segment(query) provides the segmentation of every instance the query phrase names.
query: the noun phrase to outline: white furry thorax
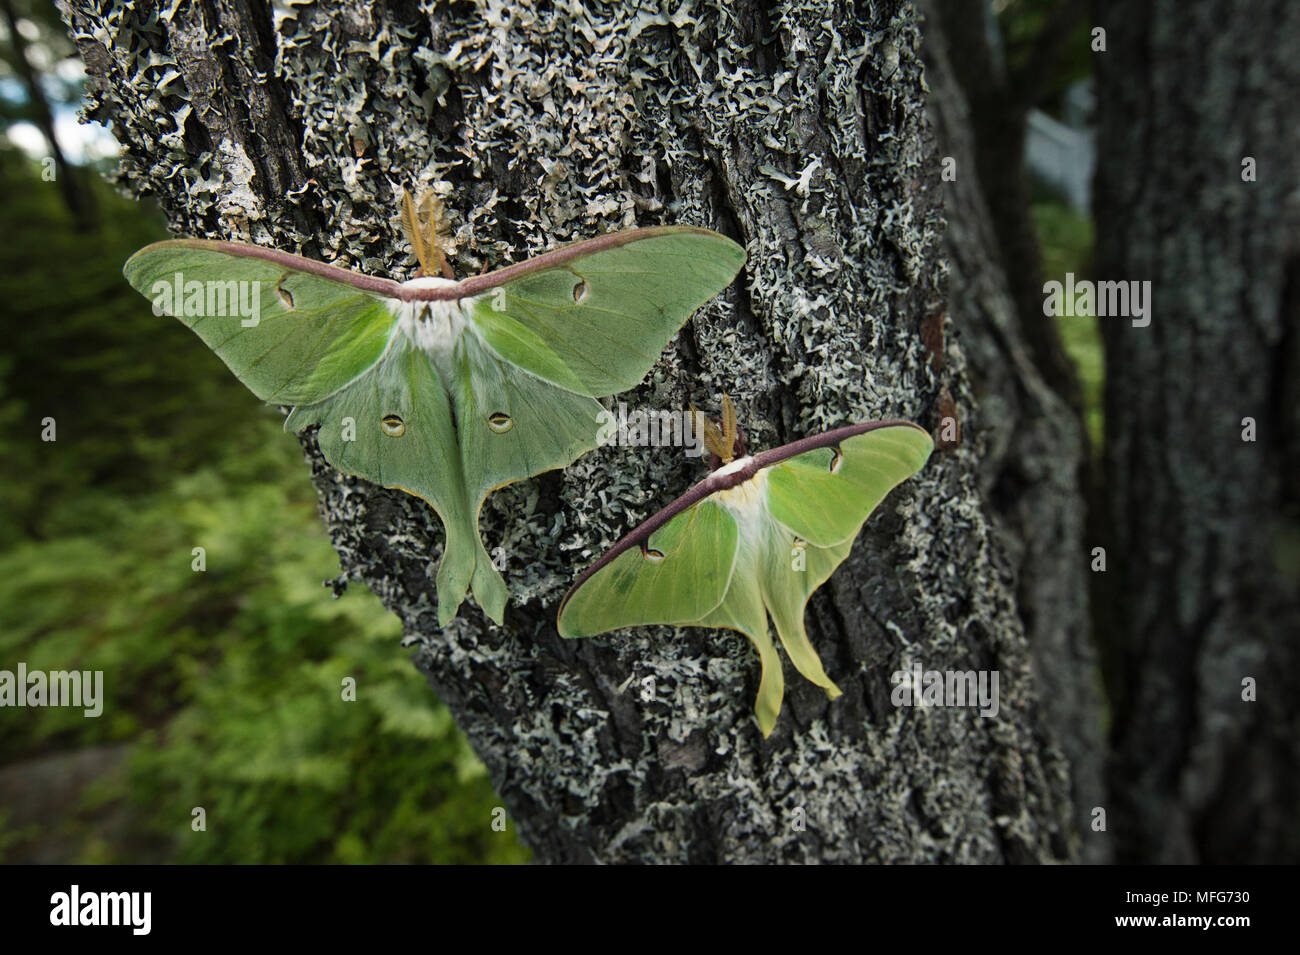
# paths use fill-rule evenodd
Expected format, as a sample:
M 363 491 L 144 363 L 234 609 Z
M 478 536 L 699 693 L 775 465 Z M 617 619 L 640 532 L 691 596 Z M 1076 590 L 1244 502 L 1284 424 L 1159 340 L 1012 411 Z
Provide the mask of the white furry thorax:
M 715 499 L 727 509 L 742 528 L 755 524 L 765 512 L 767 468 L 762 468 L 755 473 L 753 477 L 731 488 L 716 492 Z M 747 456 L 731 462 L 717 469 L 713 474 L 720 475 L 733 474 L 751 463 L 752 458 Z
M 461 302 L 457 300 L 431 301 L 407 301 L 393 300 L 391 307 L 398 320 L 397 331 L 406 336 L 413 344 L 431 354 L 436 354 L 450 351 L 455 344 L 466 324 L 466 318 Z M 448 279 L 436 277 L 421 277 L 403 283 L 403 287 L 413 289 L 434 289 L 456 284 Z

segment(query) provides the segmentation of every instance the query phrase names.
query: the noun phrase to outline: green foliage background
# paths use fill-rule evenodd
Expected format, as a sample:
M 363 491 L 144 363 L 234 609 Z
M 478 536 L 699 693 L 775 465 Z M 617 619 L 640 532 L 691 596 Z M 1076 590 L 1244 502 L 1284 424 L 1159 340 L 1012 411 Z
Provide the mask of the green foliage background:
M 1079 279 L 1092 277 L 1093 232 L 1091 219 L 1040 189 L 1030 208 L 1042 255 L 1044 280 L 1065 281 L 1066 274 L 1072 272 Z M 1060 316 L 1055 319 L 1064 347 L 1074 363 L 1079 379 L 1083 402 L 1083 416 L 1093 457 L 1100 459 L 1104 436 L 1103 398 L 1104 356 L 1097 316 Z
M 0 301 L 4 301 L 0 398 L 0 668 L 104 670 L 104 712 L 95 720 L 72 708 L 0 709 L 0 792 L 37 793 L 37 777 L 68 754 L 104 752 L 109 770 L 62 806 L 0 805 L 0 861 L 173 862 L 521 862 L 529 858 L 512 833 L 490 828 L 496 799 L 482 766 L 400 646 L 400 626 L 364 588 L 353 587 L 336 601 L 320 583 L 338 573 L 297 443 L 281 431 L 281 417 L 249 394 L 195 336 L 152 310 L 121 278 L 121 265 L 131 251 L 164 235 L 161 224 L 96 180 L 101 226 L 95 235 L 75 235 L 55 189 L 23 155 L 0 145 Z M 357 702 L 342 701 L 343 678 L 356 678 Z M 192 831 L 191 810 L 205 808 L 207 831 Z M 196 545 L 206 549 L 206 572 L 190 569 Z M 57 441 L 40 439 L 45 417 L 56 419 Z

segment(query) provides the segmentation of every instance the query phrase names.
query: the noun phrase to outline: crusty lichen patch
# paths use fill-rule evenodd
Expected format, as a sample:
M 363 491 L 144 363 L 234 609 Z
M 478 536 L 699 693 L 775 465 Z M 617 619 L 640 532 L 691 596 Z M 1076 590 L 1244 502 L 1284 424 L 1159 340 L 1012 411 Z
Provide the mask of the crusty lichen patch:
M 412 2 L 400 17 L 377 5 L 276 2 L 269 19 L 241 7 L 120 6 L 77 0 L 68 16 L 92 74 L 87 113 L 110 124 L 124 145 L 117 181 L 132 192 L 158 195 L 177 233 L 230 236 L 308 253 L 352 268 L 406 278 L 415 266 L 393 213 L 399 189 L 426 183 L 442 196 L 453 229 L 451 262 L 467 275 L 605 231 L 660 222 L 711 225 L 745 244 L 750 259 L 736 286 L 700 310 L 626 402 L 637 408 L 714 408 L 724 390 L 737 399 L 750 448 L 762 448 L 855 420 L 890 416 L 932 422 L 941 383 L 966 407 L 973 405 L 959 348 L 951 344 L 940 382 L 921 343 L 917 323 L 942 301 L 941 217 L 928 162 L 917 19 L 904 2 L 840 10 L 801 0 L 767 13 L 761 3 Z M 526 838 L 553 859 L 997 861 L 1015 853 L 1047 859 L 1056 810 L 1027 805 L 1057 799 L 1038 759 L 1023 643 L 974 482 L 973 445 L 942 456 L 886 502 L 846 564 L 809 608 L 810 632 L 845 696 L 828 707 L 823 693 L 790 672 L 785 710 L 772 741 L 760 741 L 752 715 L 757 659 L 737 633 L 653 628 L 564 643 L 550 616 L 574 572 L 703 473 L 681 450 L 603 447 L 564 470 L 493 493 L 481 516 L 488 551 L 502 546 L 513 608 L 504 629 L 469 613 L 439 631 L 431 588 L 442 531 L 421 501 L 340 475 L 323 464 L 309 434 L 305 442 L 345 575 L 366 581 L 404 621 L 408 643 L 484 759 Z M 1005 697 L 999 730 L 961 710 L 905 710 L 888 706 L 889 674 L 916 659 L 928 667 L 1000 666 Z

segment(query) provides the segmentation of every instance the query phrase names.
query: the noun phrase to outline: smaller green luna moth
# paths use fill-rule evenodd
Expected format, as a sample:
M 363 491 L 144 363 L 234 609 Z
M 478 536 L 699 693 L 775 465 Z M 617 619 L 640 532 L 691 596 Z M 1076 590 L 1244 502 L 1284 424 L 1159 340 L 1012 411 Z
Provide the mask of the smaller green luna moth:
M 318 425 L 318 443 L 327 461 L 340 471 L 418 496 L 435 508 L 445 528 L 445 548 L 436 578 L 439 624 L 448 624 L 471 589 L 487 615 L 500 623 L 507 597 L 504 580 L 484 548 L 478 530 L 479 511 L 488 493 L 507 484 L 568 464 L 596 446 L 605 409 L 594 399 L 634 388 L 693 310 L 731 284 L 746 255 L 737 243 L 704 228 L 660 226 L 607 234 L 477 277 L 453 281 L 439 242 L 440 210 L 430 197 L 416 204 L 404 193 L 401 219 L 422 269 L 406 283 L 364 275 L 284 252 L 231 242 L 184 239 L 155 243 L 135 253 L 123 267 L 130 284 L 155 302 L 155 313 L 175 315 L 204 341 L 254 394 L 267 403 L 293 406 L 284 427 L 293 432 Z
M 782 666 L 771 639 L 767 619 L 770 613 L 781 642 L 796 669 L 834 699 L 841 692 L 829 678 L 804 629 L 806 601 L 846 557 L 865 520 L 894 486 L 921 470 L 934 447 L 929 433 L 907 421 L 878 421 L 850 425 L 747 457 L 730 400 L 724 396 L 721 429 L 694 413 L 715 465 L 709 476 L 628 534 L 578 577 L 560 605 L 557 628 L 564 638 L 586 637 L 625 627 L 658 624 L 736 629 L 750 639 L 760 656 L 761 674 L 755 709 L 762 735 L 769 736 L 776 722 L 784 693 Z

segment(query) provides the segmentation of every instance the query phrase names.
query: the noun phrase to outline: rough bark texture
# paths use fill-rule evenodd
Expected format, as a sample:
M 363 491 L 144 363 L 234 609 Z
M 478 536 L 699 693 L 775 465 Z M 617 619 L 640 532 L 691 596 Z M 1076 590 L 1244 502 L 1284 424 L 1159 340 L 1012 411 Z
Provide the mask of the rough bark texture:
M 1045 721 L 1068 758 L 1075 809 L 1074 821 L 1082 840 L 1082 860 L 1097 863 L 1111 859 L 1111 839 L 1089 827 L 1091 809 L 1104 804 L 1105 748 L 1097 662 L 1089 620 L 1084 498 L 1080 484 L 1087 449 L 1079 418 L 1064 396 L 1044 379 L 1051 371 L 1034 361 L 1035 347 L 1024 337 L 981 182 L 982 168 L 977 164 L 976 127 L 949 53 L 953 46 L 970 46 L 964 19 L 955 33 L 933 3 L 924 3 L 924 27 L 929 108 L 940 154 L 956 160 L 956 179 L 943 182 L 947 223 L 945 249 L 949 264 L 949 314 L 956 338 L 967 356 L 978 402 L 969 415 L 968 430 L 982 436 L 981 486 L 1015 573 L 1018 608 L 1032 649 L 1034 669 L 1040 683 Z M 1041 314 L 1041 299 L 1037 322 L 1051 325 Z
M 1107 367 L 1107 483 L 1100 503 L 1107 511 L 1110 560 L 1102 633 L 1108 636 L 1107 676 L 1114 707 L 1111 824 L 1124 859 L 1161 862 L 1300 861 L 1300 736 L 1296 720 L 1300 683 L 1298 578 L 1297 409 L 1295 388 L 1300 372 L 1300 126 L 1295 121 L 1294 91 L 1300 87 L 1300 7 L 1284 1 L 1243 7 L 1224 0 L 1163 2 L 1100 2 L 1095 22 L 1106 29 L 1108 50 L 1097 57 L 1100 112 L 1096 261 L 1099 278 L 1152 281 L 1153 318 L 1147 328 L 1103 317 Z M 1244 702 L 1242 680 L 1258 681 L 1258 702 Z M 1242 159 L 1257 162 L 1257 182 L 1242 181 Z M 1243 418 L 1257 422 L 1257 441 L 1243 442 Z
M 750 260 L 736 285 L 696 315 L 642 386 L 621 399 L 637 407 L 715 406 L 723 389 L 739 399 L 750 447 L 759 449 L 854 420 L 902 416 L 933 428 L 945 393 L 958 410 L 975 407 L 964 356 L 953 343 L 932 355 L 921 323 L 944 308 L 941 197 L 925 122 L 918 18 L 906 3 L 703 5 L 537 3 L 296 5 L 273 21 L 244 0 L 214 0 L 153 21 L 148 10 L 75 0 L 67 14 L 93 80 L 89 114 L 109 123 L 125 146 L 120 177 L 129 189 L 156 194 L 178 233 L 249 239 L 402 278 L 412 269 L 391 213 L 395 187 L 422 179 L 441 191 L 459 227 L 453 260 L 461 275 L 540 251 L 550 244 L 636 223 L 679 222 L 713 226 L 746 243 Z M 698 476 L 697 465 L 674 450 L 600 449 L 568 469 L 494 493 L 483 512 L 488 547 L 504 546 L 512 601 L 505 627 L 490 626 L 472 607 L 444 631 L 434 624 L 432 578 L 442 532 L 423 502 L 334 473 L 306 440 L 325 517 L 348 578 L 366 582 L 402 620 L 419 662 L 486 764 L 523 837 L 545 861 L 1055 861 L 1072 857 L 1069 778 L 1038 701 L 1012 574 L 980 493 L 983 435 L 967 427 L 963 441 L 890 496 L 808 612 L 811 638 L 845 695 L 834 703 L 788 668 L 786 704 L 773 737 L 760 739 L 752 712 L 758 661 L 743 639 L 730 632 L 655 628 L 566 643 L 554 631 L 553 610 L 574 572 Z M 889 675 L 916 662 L 930 669 L 998 669 L 1002 709 L 995 720 L 961 708 L 894 708 Z

